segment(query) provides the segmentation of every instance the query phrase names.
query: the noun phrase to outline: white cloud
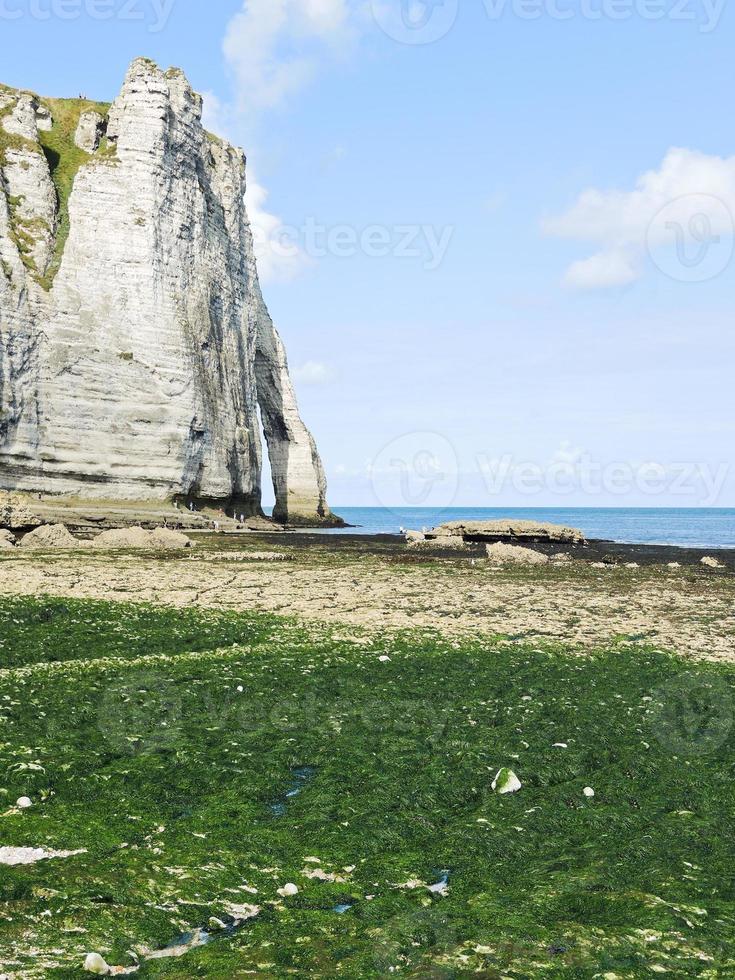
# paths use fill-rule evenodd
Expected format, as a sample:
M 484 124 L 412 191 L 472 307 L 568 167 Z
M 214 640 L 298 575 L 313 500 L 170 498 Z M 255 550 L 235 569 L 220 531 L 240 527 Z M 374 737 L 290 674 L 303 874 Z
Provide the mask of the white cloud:
M 201 91 L 203 101 L 202 122 L 205 129 L 220 136 L 226 138 L 232 124 L 228 108 L 216 94 L 210 90 Z
M 296 242 L 296 238 L 284 224 L 281 218 L 266 209 L 268 191 L 257 179 L 252 164 L 248 162 L 246 199 L 246 207 L 251 226 L 259 276 L 262 282 L 290 280 L 299 274 L 311 261 Z M 204 92 L 203 123 L 206 129 L 235 143 L 238 124 L 237 111 L 231 105 L 224 103 L 212 92 Z
M 321 385 L 326 384 L 333 380 L 334 374 L 333 370 L 327 365 L 321 362 L 313 361 L 308 361 L 299 367 L 295 368 L 292 372 L 294 379 L 298 382 L 304 385 Z
M 633 266 L 631 256 L 623 249 L 612 249 L 594 254 L 586 259 L 576 261 L 570 265 L 564 276 L 563 284 L 572 288 L 585 289 L 605 288 L 626 285 L 634 281 L 639 277 L 639 273 Z
M 251 168 L 249 168 L 246 195 L 246 205 L 253 235 L 253 241 L 259 277 L 262 282 L 290 280 L 300 273 L 313 262 L 298 244 L 294 232 L 285 225 L 280 218 L 268 211 L 265 206 L 269 192 L 255 179 Z
M 205 127 L 235 143 L 246 142 L 251 150 L 253 126 L 265 112 L 283 104 L 313 78 L 325 53 L 334 57 L 349 44 L 362 9 L 362 4 L 347 0 L 244 0 L 242 8 L 228 23 L 223 43 L 226 65 L 233 80 L 234 94 L 231 102 L 224 102 L 211 92 L 205 94 Z M 265 208 L 269 192 L 258 180 L 249 159 L 246 203 L 252 229 L 259 274 L 262 281 L 291 279 L 312 263 L 296 241 L 296 236 L 279 217 Z
M 668 248 L 695 249 L 724 237 L 732 239 L 735 213 L 735 157 L 723 158 L 681 148 L 671 148 L 658 169 L 642 173 L 631 191 L 589 189 L 581 194 L 573 206 L 564 214 L 544 221 L 541 226 L 548 235 L 590 242 L 602 247 L 594 254 L 570 265 L 564 279 L 565 284 L 578 288 L 605 288 L 629 284 L 642 276 L 646 252 Z
M 229 23 L 223 45 L 226 60 L 237 86 L 237 102 L 240 112 L 249 115 L 278 105 L 311 80 L 318 65 L 318 56 L 325 45 L 336 50 L 349 39 L 349 8 L 347 0 L 245 0 L 243 8 Z

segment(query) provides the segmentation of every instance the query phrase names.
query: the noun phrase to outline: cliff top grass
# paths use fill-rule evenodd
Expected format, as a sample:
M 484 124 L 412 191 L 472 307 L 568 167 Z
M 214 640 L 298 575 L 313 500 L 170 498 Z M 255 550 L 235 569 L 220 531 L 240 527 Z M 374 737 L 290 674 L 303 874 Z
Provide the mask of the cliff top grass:
M 1 598 L 0 614 L 0 821 L 4 846 L 87 849 L 83 855 L 0 869 L 0 961 L 6 971 L 29 978 L 81 978 L 85 953 L 97 950 L 112 965 L 140 965 L 137 977 L 148 978 L 342 977 L 529 978 L 648 977 L 657 970 L 678 977 L 724 977 L 735 970 L 735 845 L 731 825 L 735 763 L 732 717 L 735 670 L 691 664 L 651 649 L 601 649 L 583 658 L 570 656 L 563 645 L 461 642 L 411 633 L 346 640 L 325 626 L 258 615 L 171 609 L 66 599 Z M 180 958 L 146 959 L 145 952 L 188 941 L 202 926 L 209 941 Z M 511 768 L 523 785 L 517 794 L 497 795 L 491 785 L 500 768 Z M 259 915 L 237 926 L 232 906 L 257 904 Z M 23 811 L 12 806 L 24 794 L 34 803 Z M 295 895 L 278 893 L 287 882 L 297 886 Z

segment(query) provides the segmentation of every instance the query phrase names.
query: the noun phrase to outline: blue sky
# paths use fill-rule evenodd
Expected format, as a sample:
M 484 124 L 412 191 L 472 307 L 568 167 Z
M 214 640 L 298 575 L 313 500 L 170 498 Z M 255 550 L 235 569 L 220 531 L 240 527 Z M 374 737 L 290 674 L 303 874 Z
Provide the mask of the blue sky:
M 0 79 L 47 94 L 114 98 L 130 59 L 141 54 L 181 67 L 206 98 L 208 123 L 246 148 L 252 173 L 251 212 L 259 233 L 264 294 L 288 347 L 302 409 L 324 456 L 333 504 L 734 506 L 735 502 L 735 412 L 733 408 L 733 214 L 735 210 L 735 127 L 731 124 L 734 71 L 735 11 L 716 0 L 434 0 L 428 4 L 398 0 L 227 0 L 211 6 L 189 0 L 0 0 Z

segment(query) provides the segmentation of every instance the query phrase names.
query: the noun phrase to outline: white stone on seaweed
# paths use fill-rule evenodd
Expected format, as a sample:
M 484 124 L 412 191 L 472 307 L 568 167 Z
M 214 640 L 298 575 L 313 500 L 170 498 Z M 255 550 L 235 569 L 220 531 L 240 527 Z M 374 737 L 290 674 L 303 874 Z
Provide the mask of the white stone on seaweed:
M 227 907 L 229 913 L 238 925 L 248 920 L 257 916 L 260 912 L 260 906 L 247 903 L 243 904 L 234 904 L 230 903 Z M 254 889 L 247 889 L 250 891 L 257 891 Z
M 29 808 L 33 806 L 31 799 L 25 796 L 18 798 L 16 806 L 21 809 L 25 809 Z
M 85 849 L 67 851 L 59 850 L 47 850 L 43 848 L 19 847 L 0 847 L 0 865 L 12 866 L 29 865 L 45 860 L 66 858 L 86 853 Z
M 501 795 L 518 792 L 522 787 L 522 783 L 514 772 L 508 768 L 501 768 L 496 775 L 492 783 L 492 790 Z
M 93 952 L 87 955 L 84 962 L 84 970 L 91 973 L 99 975 L 109 975 L 110 968 L 102 956 L 99 953 Z
M 295 884 L 291 883 L 286 883 L 282 888 L 277 889 L 277 893 L 282 897 L 289 897 L 294 896 L 298 893 L 299 889 Z
M 333 883 L 344 883 L 347 879 L 333 872 L 327 872 L 320 868 L 314 868 L 312 869 L 304 868 L 302 873 L 305 877 L 316 880 Z
M 595 792 L 593 788 L 589 787 L 585 787 L 583 791 L 584 795 L 588 798 L 592 798 L 595 796 Z

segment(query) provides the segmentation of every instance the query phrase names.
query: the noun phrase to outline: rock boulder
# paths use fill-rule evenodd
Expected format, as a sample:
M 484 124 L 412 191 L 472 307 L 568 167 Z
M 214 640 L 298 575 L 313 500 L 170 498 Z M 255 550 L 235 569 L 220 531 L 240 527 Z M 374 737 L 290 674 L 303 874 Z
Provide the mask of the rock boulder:
M 62 549 L 75 549 L 87 546 L 89 542 L 74 538 L 63 524 L 56 525 L 44 525 L 35 529 L 27 534 L 22 538 L 20 546 L 25 549 L 47 550 Z
M 507 564 L 536 566 L 549 564 L 549 558 L 545 555 L 532 549 L 498 542 L 487 546 L 486 550 L 488 559 L 492 564 L 501 565 Z
M 16 543 L 16 539 L 12 532 L 6 529 L 0 528 L 0 550 L 11 550 L 15 548 Z
M 90 154 L 94 153 L 99 149 L 100 143 L 106 129 L 106 123 L 104 117 L 98 112 L 92 110 L 81 113 L 75 134 L 74 141 L 77 147 Z
M 425 534 L 428 540 L 445 536 L 459 537 L 466 542 L 522 542 L 535 543 L 550 542 L 580 544 L 586 542 L 583 532 L 577 529 L 560 525 L 524 520 L 504 519 L 488 521 L 459 521 L 446 523 Z

